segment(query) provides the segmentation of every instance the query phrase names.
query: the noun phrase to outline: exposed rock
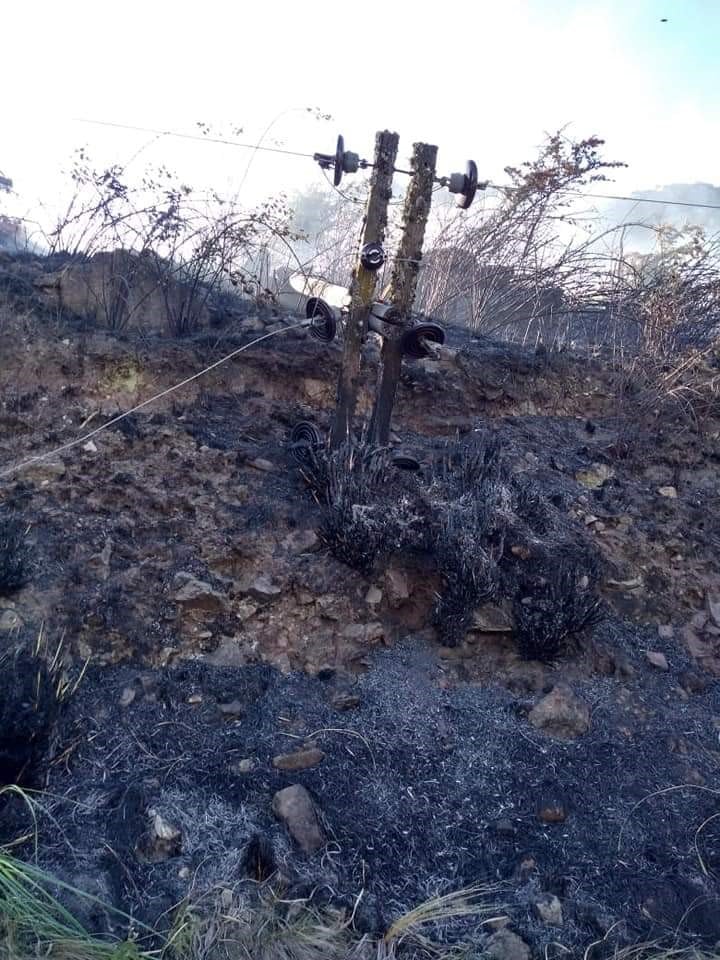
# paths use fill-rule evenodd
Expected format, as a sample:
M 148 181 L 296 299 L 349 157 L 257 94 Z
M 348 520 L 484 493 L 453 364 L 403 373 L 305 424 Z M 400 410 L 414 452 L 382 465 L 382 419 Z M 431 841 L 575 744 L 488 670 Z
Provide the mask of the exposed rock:
M 173 319 L 186 314 L 192 295 L 189 286 L 177 279 L 177 269 L 154 256 L 121 249 L 98 253 L 88 259 L 74 260 L 60 272 L 43 274 L 35 280 L 35 285 L 52 306 L 113 329 L 132 327 L 148 330 L 165 330 L 172 325 Z M 193 320 L 199 325 L 206 325 L 210 312 L 199 297 L 193 308 Z
M 101 580 L 108 581 L 110 574 L 110 564 L 113 548 L 113 544 L 111 540 L 107 539 L 103 548 L 99 553 L 95 554 L 88 559 L 87 564 L 88 568 L 94 571 Z
M 487 604 L 475 611 L 471 629 L 485 633 L 503 633 L 512 632 L 513 626 L 510 615 L 507 610 L 493 604 Z
M 248 465 L 253 468 L 262 472 L 273 472 L 275 469 L 275 465 L 269 460 L 262 458 L 256 458 L 249 461 Z
M 152 809 L 147 812 L 151 820 L 148 830 L 139 840 L 136 846 L 136 855 L 141 861 L 151 863 L 163 862 L 179 855 L 182 847 L 182 835 L 180 829 L 168 821 L 158 812 Z
M 272 808 L 276 817 L 284 822 L 291 835 L 305 853 L 310 854 L 325 846 L 326 839 L 318 818 L 313 801 L 308 791 L 302 785 L 293 785 L 278 791 L 273 798 Z
M 18 629 L 23 626 L 23 621 L 19 614 L 14 609 L 8 608 L 1 611 L 0 614 L 0 632 L 9 631 Z
M 321 543 L 319 536 L 313 529 L 307 529 L 295 531 L 283 541 L 286 548 L 291 554 L 300 554 L 314 552 L 320 547 Z
M 123 690 L 119 700 L 119 703 L 121 707 L 125 708 L 131 705 L 136 698 L 136 688 L 127 685 Z
M 96 444 L 91 440 L 82 446 L 83 451 L 89 453 L 94 454 L 98 452 L 98 448 Z
M 700 674 L 694 671 L 684 671 L 679 678 L 680 684 L 683 690 L 690 694 L 700 694 L 706 692 L 708 685 L 708 681 Z
M 266 575 L 260 575 L 249 582 L 242 584 L 241 591 L 258 600 L 265 601 L 273 600 L 282 594 L 282 587 L 275 583 Z
M 368 604 L 374 606 L 381 603 L 383 596 L 382 591 L 377 587 L 373 585 L 368 590 L 365 599 Z
M 658 627 L 658 635 L 660 639 L 668 640 L 673 639 L 674 635 L 674 627 L 670 624 L 660 624 Z
M 677 499 L 678 494 L 677 489 L 673 486 L 660 486 L 657 491 L 660 496 L 670 499 Z
M 531 953 L 528 945 L 516 934 L 505 927 L 493 934 L 485 944 L 484 956 L 493 960 L 530 960 Z
M 540 801 L 538 805 L 537 812 L 538 819 L 547 824 L 554 824 L 563 823 L 567 818 L 568 813 L 564 801 L 558 797 L 554 796 L 544 796 Z
M 709 595 L 707 598 L 707 606 L 710 617 L 715 626 L 720 628 L 720 597 L 711 598 Z
M 365 624 L 350 624 L 343 629 L 342 634 L 345 639 L 361 643 L 365 643 L 373 645 L 383 642 L 385 634 L 383 625 L 379 622 L 373 622 Z
M 545 894 L 534 903 L 534 908 L 537 915 L 545 924 L 556 926 L 561 926 L 563 923 L 563 915 L 561 903 L 557 896 L 550 894 Z
M 230 765 L 229 769 L 234 773 L 241 775 L 246 775 L 250 773 L 255 769 L 256 763 L 252 758 L 245 758 Z
M 210 583 L 198 579 L 189 573 L 181 572 L 175 576 L 175 585 L 179 586 L 174 595 L 174 600 L 189 608 L 203 609 L 209 611 L 218 611 L 224 608 L 227 603 L 226 597 L 214 589 Z
M 662 652 L 656 651 L 646 651 L 646 658 L 650 664 L 659 669 L 665 671 L 669 669 L 667 658 Z
M 532 555 L 531 550 L 527 546 L 520 544 L 516 544 L 511 546 L 510 550 L 513 555 L 523 560 L 529 560 Z
M 359 707 L 362 701 L 360 696 L 347 691 L 338 691 L 332 698 L 332 706 L 339 711 L 348 711 Z
M 575 479 L 584 486 L 589 489 L 598 489 L 602 487 L 606 481 L 614 476 L 614 472 L 612 468 L 606 464 L 598 463 L 594 463 L 591 469 L 576 472 Z
M 245 705 L 238 699 L 224 703 L 218 703 L 218 709 L 222 716 L 228 720 L 234 720 L 244 716 L 245 710 Z
M 23 468 L 23 474 L 27 479 L 44 486 L 52 481 L 64 477 L 67 471 L 64 463 L 57 461 L 48 460 L 30 464 Z
M 411 592 L 407 577 L 403 572 L 395 568 L 389 568 L 385 574 L 385 581 L 388 599 L 389 603 L 392 608 L 397 608 L 409 599 Z
M 234 607 L 234 611 L 237 618 L 242 624 L 254 616 L 258 609 L 257 605 L 248 600 L 244 600 Z
M 556 685 L 551 692 L 541 699 L 532 709 L 529 714 L 529 721 L 537 728 L 551 736 L 562 739 L 573 739 L 586 733 L 590 725 L 590 713 L 588 705 L 578 698 L 571 689 L 563 685 Z
M 325 757 L 325 753 L 321 750 L 317 748 L 309 748 L 292 753 L 278 755 L 273 758 L 272 764 L 276 769 L 288 771 L 297 771 L 307 769 L 318 765 Z

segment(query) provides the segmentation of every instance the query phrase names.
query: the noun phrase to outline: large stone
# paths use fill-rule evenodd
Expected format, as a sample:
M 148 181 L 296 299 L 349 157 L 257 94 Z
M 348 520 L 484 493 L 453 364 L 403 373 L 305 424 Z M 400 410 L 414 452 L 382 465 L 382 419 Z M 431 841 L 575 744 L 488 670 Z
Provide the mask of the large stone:
M 11 631 L 19 629 L 23 626 L 23 621 L 19 614 L 13 608 L 8 608 L 0 611 L 0 631 Z
M 175 578 L 176 591 L 174 595 L 174 600 L 189 608 L 203 609 L 210 611 L 218 611 L 224 608 L 227 603 L 226 597 L 214 589 L 210 583 L 202 581 L 187 573 L 178 573 Z
M 509 613 L 504 609 L 493 604 L 487 604 L 475 611 L 471 628 L 472 630 L 484 633 L 507 633 L 512 632 L 513 626 Z
M 177 270 L 173 265 L 152 255 L 118 249 L 98 253 L 86 260 L 73 261 L 59 272 L 44 274 L 35 281 L 35 285 L 52 306 L 93 321 L 110 329 L 138 328 L 146 330 L 175 331 L 178 319 L 190 316 L 193 325 L 206 326 L 210 313 L 202 298 L 194 296 L 191 286 L 178 279 Z
M 590 711 L 588 705 L 578 698 L 568 686 L 557 685 L 534 706 L 528 715 L 532 725 L 549 735 L 561 739 L 574 739 L 586 733 L 590 725 Z
M 492 960 L 530 960 L 531 953 L 528 945 L 516 934 L 507 928 L 503 928 L 492 935 L 487 942 L 485 946 L 484 956 Z
M 410 586 L 406 575 L 400 570 L 393 568 L 389 568 L 385 574 L 385 580 L 388 602 L 392 608 L 396 608 L 400 606 L 409 599 L 411 592 Z
M 712 621 L 716 627 L 720 627 L 720 596 L 715 597 L 707 596 L 707 602 L 708 612 Z
M 575 479 L 584 486 L 589 489 L 598 489 L 602 487 L 606 481 L 614 476 L 614 472 L 612 468 L 606 464 L 598 463 L 594 463 L 591 469 L 576 472 Z
M 385 637 L 385 632 L 382 623 L 378 622 L 371 622 L 365 624 L 357 623 L 348 625 L 343 629 L 342 634 L 344 639 L 362 644 L 377 645 L 383 642 Z
M 275 469 L 275 465 L 270 461 L 264 458 L 256 458 L 249 461 L 247 465 L 261 472 L 273 472 Z
M 646 658 L 651 665 L 663 671 L 667 671 L 669 667 L 666 655 L 659 651 L 646 651 Z
M 322 848 L 327 841 L 319 821 L 313 801 L 308 791 L 300 785 L 293 785 L 277 792 L 274 797 L 272 806 L 275 816 L 285 824 L 290 834 L 305 853 L 311 854 Z
M 143 862 L 154 863 L 163 862 L 179 855 L 182 847 L 182 835 L 179 828 L 167 820 L 158 812 L 154 810 L 149 810 L 150 825 L 148 830 L 139 840 L 136 847 L 136 856 Z
M 557 896 L 550 894 L 544 894 L 535 902 L 534 908 L 537 915 L 545 924 L 556 926 L 563 926 L 563 915 L 561 903 Z
M 240 587 L 241 592 L 261 601 L 270 601 L 278 598 L 283 592 L 281 586 L 273 582 L 269 576 L 265 575 L 261 575 L 250 580 L 243 582 Z
M 41 460 L 35 463 L 31 463 L 23 468 L 23 474 L 26 479 L 42 486 L 47 485 L 53 481 L 64 477 L 67 471 L 65 465 L 61 461 L 45 460 Z
M 321 763 L 325 756 L 324 752 L 316 747 L 306 749 L 287 754 L 276 755 L 273 760 L 273 766 L 277 769 L 288 771 L 295 771 L 307 769 L 316 766 Z
M 318 534 L 312 529 L 296 530 L 286 538 L 284 542 L 285 547 L 290 553 L 299 554 L 314 552 L 319 549 L 321 543 Z

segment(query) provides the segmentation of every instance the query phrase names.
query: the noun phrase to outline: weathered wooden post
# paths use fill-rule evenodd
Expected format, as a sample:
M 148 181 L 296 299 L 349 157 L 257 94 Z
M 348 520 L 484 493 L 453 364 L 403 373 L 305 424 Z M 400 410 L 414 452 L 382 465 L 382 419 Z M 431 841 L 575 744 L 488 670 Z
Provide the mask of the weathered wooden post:
M 378 273 L 365 268 L 358 260 L 350 288 L 351 300 L 349 315 L 345 332 L 342 364 L 337 391 L 337 404 L 331 436 L 331 446 L 335 449 L 351 436 L 359 386 L 362 344 L 366 334 L 368 318 L 374 300 Z M 383 244 L 387 225 L 388 206 L 392 193 L 392 181 L 399 140 L 398 134 L 385 131 L 376 134 L 374 162 L 363 228 L 362 246 L 372 242 Z
M 410 316 L 416 290 L 425 231 L 430 210 L 438 147 L 417 142 L 413 148 L 411 165 L 412 175 L 405 200 L 403 214 L 403 230 L 392 273 L 389 300 L 401 313 L 402 320 L 395 328 L 396 335 L 383 340 L 379 380 L 370 428 L 370 441 L 384 445 L 389 442 L 391 417 L 402 365 L 401 339 L 403 333 L 411 323 Z

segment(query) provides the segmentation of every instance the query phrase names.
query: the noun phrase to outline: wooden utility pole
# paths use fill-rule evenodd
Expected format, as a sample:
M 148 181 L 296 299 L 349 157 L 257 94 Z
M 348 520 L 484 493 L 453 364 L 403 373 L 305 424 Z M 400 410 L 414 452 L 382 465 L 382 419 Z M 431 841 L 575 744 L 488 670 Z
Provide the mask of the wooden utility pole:
M 402 365 L 401 336 L 411 323 L 411 312 L 416 290 L 425 231 L 430 209 L 436 167 L 437 147 L 417 142 L 414 146 L 411 164 L 412 176 L 405 199 L 403 214 L 403 231 L 392 273 L 389 300 L 402 314 L 402 322 L 396 326 L 397 335 L 383 340 L 379 380 L 370 429 L 370 440 L 385 446 L 389 441 L 391 417 Z
M 374 300 L 378 273 L 369 271 L 359 261 L 350 287 L 351 301 L 348 321 L 345 332 L 342 364 L 337 391 L 337 406 L 331 436 L 331 447 L 336 448 L 350 437 L 359 387 L 362 344 L 366 334 L 369 314 Z M 399 140 L 398 134 L 385 131 L 376 134 L 374 163 L 364 221 L 362 245 L 373 242 L 383 244 L 387 225 L 389 203 L 392 193 L 392 181 Z

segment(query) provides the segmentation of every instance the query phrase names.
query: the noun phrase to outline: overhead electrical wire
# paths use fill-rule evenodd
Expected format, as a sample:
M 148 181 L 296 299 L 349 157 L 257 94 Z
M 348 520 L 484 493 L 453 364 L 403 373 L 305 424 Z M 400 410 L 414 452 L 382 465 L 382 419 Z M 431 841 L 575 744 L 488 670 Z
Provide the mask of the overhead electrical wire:
M 76 122 L 149 134 L 157 136 L 167 136 L 206 143 L 214 143 L 265 152 L 310 159 L 315 159 L 313 154 L 276 147 L 264 146 L 227 139 L 160 129 L 88 118 L 75 118 Z M 582 193 L 583 197 L 639 203 L 650 203 L 658 205 L 720 210 L 720 204 L 662 199 L 658 198 L 608 194 Z M 507 191 L 514 188 L 488 182 L 488 186 L 501 191 Z M 410 175 L 410 171 L 396 169 L 396 172 Z M 342 197 L 342 191 L 338 191 Z

